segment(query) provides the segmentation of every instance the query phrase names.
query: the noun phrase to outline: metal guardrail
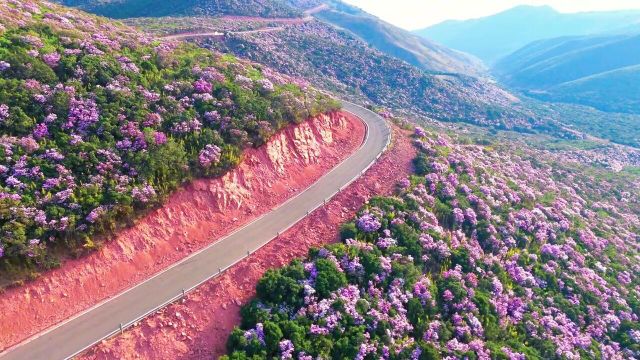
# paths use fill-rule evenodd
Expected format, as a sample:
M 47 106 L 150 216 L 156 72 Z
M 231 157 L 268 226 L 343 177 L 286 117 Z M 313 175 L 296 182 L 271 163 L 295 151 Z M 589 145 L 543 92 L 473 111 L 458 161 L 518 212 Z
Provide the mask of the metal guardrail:
M 184 289 L 174 297 L 144 313 L 127 323 L 120 324 L 120 326 L 96 341 L 79 350 L 65 359 L 71 359 L 87 350 L 95 345 L 116 335 L 122 333 L 127 329 L 135 325 L 147 317 L 184 298 L 191 292 L 205 283 L 219 276 L 257 251 L 268 244 L 302 220 L 306 218 L 317 209 L 327 204 L 327 202 L 363 176 L 380 158 L 389 148 L 391 141 L 391 131 L 386 121 L 383 120 L 385 125 L 386 132 L 382 135 L 386 135 L 387 139 L 386 143 L 383 149 L 372 162 L 369 163 L 365 169 L 327 198 L 322 202 L 306 212 L 306 214 L 297 219 L 284 229 L 279 232 L 273 237 L 263 244 L 252 250 L 247 251 L 246 255 L 227 266 L 223 268 L 219 268 L 217 273 L 215 273 L 190 288 Z M 369 136 L 368 125 L 365 123 L 367 130 L 365 139 L 362 144 L 366 143 Z M 249 223 L 244 226 L 236 230 L 227 236 L 229 236 L 243 229 L 251 223 Z M 355 104 L 351 104 L 366 110 L 371 111 Z M 343 109 L 343 110 L 357 117 L 357 115 Z M 307 191 L 308 188 L 301 192 Z

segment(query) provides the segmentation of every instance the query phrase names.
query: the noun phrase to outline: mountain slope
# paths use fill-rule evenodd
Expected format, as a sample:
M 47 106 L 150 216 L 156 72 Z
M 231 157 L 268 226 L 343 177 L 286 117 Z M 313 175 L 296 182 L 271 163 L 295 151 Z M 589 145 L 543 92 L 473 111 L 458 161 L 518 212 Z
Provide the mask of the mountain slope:
M 461 21 L 448 21 L 423 29 L 414 32 L 451 48 L 469 53 L 478 57 L 490 65 L 501 58 L 536 40 L 566 36 L 575 36 L 617 31 L 629 31 L 634 24 L 640 24 L 640 11 L 601 12 L 566 14 L 560 13 L 549 7 L 520 6 L 492 16 L 477 19 Z
M 332 2 L 329 9 L 319 12 L 315 16 L 329 23 L 351 32 L 372 46 L 389 55 L 398 58 L 427 71 L 434 72 L 461 73 L 475 75 L 484 73 L 484 67 L 479 60 L 471 56 L 447 48 L 385 22 L 359 9 L 340 2 Z
M 608 36 L 591 36 L 560 38 L 535 42 L 506 57 L 496 64 L 494 71 L 498 78 L 512 87 L 526 91 L 537 97 L 553 100 L 589 105 L 605 111 L 630 112 L 635 113 L 640 112 L 640 87 L 637 82 L 640 72 L 640 35 L 622 35 Z
M 302 13 L 296 10 L 283 1 L 277 0 L 264 1 L 260 0 L 165 0 L 161 1 L 151 0 L 58 0 L 62 5 L 77 7 L 89 12 L 113 18 L 150 17 L 155 17 L 175 15 L 205 15 L 209 16 L 230 15 L 272 17 L 300 17 Z
M 219 176 L 239 163 L 244 148 L 263 143 L 279 129 L 292 122 L 299 122 L 312 115 L 336 108 L 337 103 L 309 87 L 299 88 L 292 80 L 271 70 L 184 43 L 159 41 L 123 25 L 46 2 L 0 0 L 0 155 L 0 282 L 4 282 L 25 269 L 34 270 L 56 266 L 59 253 L 76 253 L 95 248 L 101 236 L 129 224 L 183 183 L 195 177 Z
M 299 23 L 279 22 L 269 31 L 234 32 L 229 30 L 248 22 L 233 18 L 216 18 L 198 17 L 196 22 L 190 17 L 130 19 L 148 29 L 161 33 L 166 29 L 174 29 L 176 24 L 197 23 L 197 28 L 190 30 L 185 29 L 187 33 L 198 32 L 201 28 L 213 29 L 217 25 L 228 34 L 222 39 L 209 39 L 204 45 L 211 48 L 232 53 L 273 67 L 284 73 L 309 80 L 314 84 L 357 100 L 365 98 L 376 104 L 408 113 L 419 114 L 449 121 L 464 121 L 496 126 L 529 128 L 537 121 L 529 115 L 513 108 L 518 100 L 491 82 L 460 73 L 469 66 L 459 63 L 453 66 L 458 60 L 433 60 L 435 51 L 421 51 L 428 43 L 382 22 L 358 9 L 338 1 L 331 1 L 327 17 L 344 23 L 345 27 L 358 28 L 354 24 L 365 23 L 364 29 L 374 28 L 373 35 L 385 38 L 406 37 L 401 45 L 392 45 L 396 50 L 406 55 L 411 51 L 413 58 L 423 66 L 415 66 L 367 44 L 363 38 L 352 31 L 338 27 L 328 21 L 308 19 Z M 314 0 L 287 0 L 287 4 L 302 13 L 320 4 Z M 466 58 L 458 53 L 441 48 L 442 59 L 449 53 Z M 413 49 L 412 41 L 418 42 L 422 49 Z M 326 9 L 312 14 L 321 18 Z M 207 20 L 216 25 L 212 27 L 206 25 Z M 424 72 L 427 64 L 431 73 Z M 145 0 L 126 0 L 132 2 Z
M 353 97 L 355 101 L 364 98 L 378 105 L 413 115 L 422 115 L 441 120 L 470 122 L 478 124 L 514 128 L 529 128 L 537 121 L 517 106 L 519 100 L 489 81 L 459 74 L 428 74 L 418 68 L 369 46 L 353 34 L 319 21 L 314 21 L 286 27 L 276 32 L 261 32 L 230 34 L 222 41 L 213 39 L 204 42 L 203 46 L 226 52 L 272 66 L 284 73 L 306 79 L 319 86 L 347 97 Z
M 435 134 L 416 128 L 415 176 L 401 179 L 394 196 L 371 198 L 352 220 L 340 226 L 341 242 L 310 250 L 307 257 L 291 261 L 287 267 L 267 271 L 255 286 L 255 298 L 243 308 L 240 324 L 229 336 L 227 352 L 220 360 L 289 358 L 310 359 L 592 359 L 605 354 L 607 359 L 637 359 L 640 354 L 640 291 L 640 254 L 637 241 L 640 187 L 636 177 L 612 177 L 609 172 L 579 168 L 561 156 L 528 147 L 524 142 L 503 140 L 484 145 L 473 144 L 466 135 L 452 140 L 438 129 Z
M 550 89 L 545 93 L 540 94 L 539 97 L 556 101 L 581 104 L 591 106 L 603 111 L 640 114 L 640 69 L 640 65 L 635 65 L 601 73 L 577 80 L 561 84 Z

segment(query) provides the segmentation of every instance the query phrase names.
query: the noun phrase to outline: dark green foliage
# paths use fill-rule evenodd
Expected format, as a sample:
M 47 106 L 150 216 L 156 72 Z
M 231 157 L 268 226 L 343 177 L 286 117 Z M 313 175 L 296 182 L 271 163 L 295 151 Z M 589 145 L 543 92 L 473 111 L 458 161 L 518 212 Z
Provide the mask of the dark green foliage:
M 319 297 L 324 298 L 328 296 L 331 292 L 336 290 L 341 287 L 345 286 L 347 282 L 346 276 L 336 268 L 336 267 L 331 261 L 324 259 L 320 259 L 316 261 L 316 266 L 318 273 L 316 280 L 316 290 L 318 293 Z
M 265 300 L 274 304 L 283 303 L 294 305 L 299 301 L 299 295 L 302 290 L 302 286 L 298 284 L 297 279 L 284 275 L 282 271 L 269 269 L 261 279 L 256 287 L 258 295 Z

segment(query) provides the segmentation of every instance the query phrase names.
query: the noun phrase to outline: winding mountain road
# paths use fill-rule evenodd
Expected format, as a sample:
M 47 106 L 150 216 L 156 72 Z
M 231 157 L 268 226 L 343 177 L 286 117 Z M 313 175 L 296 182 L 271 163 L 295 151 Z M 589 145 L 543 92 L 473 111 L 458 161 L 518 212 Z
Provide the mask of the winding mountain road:
M 184 294 L 240 261 L 284 232 L 312 211 L 323 205 L 327 200 L 356 179 L 368 169 L 385 150 L 390 140 L 390 131 L 385 121 L 377 114 L 356 105 L 344 102 L 344 109 L 361 119 L 367 126 L 366 138 L 358 150 L 304 191 L 273 210 L 240 229 L 128 290 L 95 306 L 88 310 L 0 354 L 2 360 L 50 360 L 65 359 L 75 356 L 108 336 L 114 335 L 143 317 L 156 311 L 171 302 L 180 299 Z

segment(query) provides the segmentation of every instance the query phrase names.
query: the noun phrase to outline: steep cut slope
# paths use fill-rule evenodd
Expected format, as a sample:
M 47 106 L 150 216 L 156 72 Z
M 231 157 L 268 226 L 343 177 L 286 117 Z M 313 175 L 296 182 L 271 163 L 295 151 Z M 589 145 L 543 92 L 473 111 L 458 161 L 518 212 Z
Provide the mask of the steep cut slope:
M 501 58 L 536 40 L 566 36 L 573 36 L 593 34 L 612 31 L 628 31 L 630 26 L 640 23 L 640 11 L 603 12 L 566 14 L 560 13 L 549 7 L 520 6 L 492 16 L 477 19 L 461 21 L 448 21 L 415 32 L 420 35 L 439 42 L 449 47 L 475 55 L 490 65 Z
M 271 0 L 267 1 L 259 0 L 165 0 L 161 1 L 151 0 L 57 0 L 61 4 L 80 8 L 86 11 L 113 18 L 154 17 L 177 15 L 205 15 L 209 16 L 230 15 L 272 17 L 296 17 L 301 16 L 302 12 L 296 10 L 283 1 L 279 0 Z
M 449 49 L 383 21 L 359 9 L 338 1 L 332 1 L 329 9 L 318 12 L 315 16 L 325 21 L 351 32 L 369 44 L 382 52 L 405 61 L 424 70 L 432 72 L 460 73 L 474 75 L 478 75 L 484 73 L 484 67 L 478 59 L 463 53 Z
M 604 36 L 593 36 L 562 38 L 538 41 L 506 57 L 495 66 L 494 71 L 501 80 L 512 87 L 525 90 L 534 96 L 547 99 L 589 105 L 605 111 L 627 112 L 636 113 L 640 112 L 640 89 L 637 82 L 640 59 L 640 35 L 630 35 Z
M 31 271 L 57 265 L 60 250 L 77 254 L 95 247 L 100 237 L 133 222 L 137 215 L 158 204 L 179 185 L 195 177 L 220 176 L 239 163 L 245 147 L 262 144 L 280 128 L 337 107 L 336 102 L 308 87 L 300 88 L 293 81 L 270 70 L 186 44 L 154 40 L 130 28 L 46 2 L 0 0 L 0 166 L 0 279 L 3 284 L 23 268 Z

